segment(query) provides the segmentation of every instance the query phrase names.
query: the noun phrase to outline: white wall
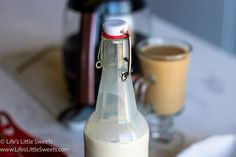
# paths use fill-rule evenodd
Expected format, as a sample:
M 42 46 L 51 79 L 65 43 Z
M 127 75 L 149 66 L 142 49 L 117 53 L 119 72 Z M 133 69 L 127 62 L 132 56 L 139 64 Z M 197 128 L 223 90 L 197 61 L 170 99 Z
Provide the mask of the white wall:
M 62 16 L 65 0 L 0 0 L 0 53 L 7 53 L 25 50 L 28 50 L 40 48 L 48 44 L 54 44 L 60 42 L 60 36 L 62 28 Z
M 4 53 L 38 48 L 51 43 L 60 43 L 60 36 L 62 28 L 62 20 L 63 8 L 66 0 L 0 0 L 0 53 Z M 215 44 L 228 50 L 236 52 L 236 0 L 147 0 L 149 6 L 154 13 L 163 18 L 170 21 L 183 28 L 188 30 L 205 39 Z
M 190 31 L 199 36 L 215 44 L 220 47 L 223 47 L 228 50 L 235 51 L 235 28 L 236 30 L 235 23 L 236 14 L 234 14 L 236 9 L 236 4 L 235 0 L 147 0 L 148 3 L 152 11 L 159 16 L 174 23 L 179 26 Z

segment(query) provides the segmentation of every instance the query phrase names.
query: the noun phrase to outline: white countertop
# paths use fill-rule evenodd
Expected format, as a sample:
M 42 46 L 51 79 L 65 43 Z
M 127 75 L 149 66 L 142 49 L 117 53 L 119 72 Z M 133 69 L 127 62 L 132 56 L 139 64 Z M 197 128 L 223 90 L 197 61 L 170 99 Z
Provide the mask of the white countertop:
M 194 36 L 159 18 L 155 17 L 152 22 L 153 26 L 153 34 L 160 36 L 181 38 L 187 40 L 193 45 L 193 49 L 189 71 L 187 89 L 187 95 L 186 106 L 182 114 L 176 118 L 176 128 L 185 134 L 188 142 L 194 141 L 214 134 L 236 133 L 236 76 L 236 59 L 231 56 L 229 56 L 220 49 L 212 45 L 201 39 Z M 82 131 L 77 132 L 68 130 L 63 127 L 51 116 L 43 109 L 35 99 L 28 95 L 28 94 L 4 69 L 0 67 L 0 106 L 1 110 L 5 110 L 11 113 L 18 124 L 32 134 L 45 139 L 51 139 L 58 145 L 62 147 L 68 147 L 72 150 L 68 152 L 70 157 L 83 156 L 83 146 Z M 13 41 L 15 33 L 18 33 L 16 41 L 10 42 L 0 37 L 1 53 L 14 51 L 22 44 L 26 46 L 31 44 L 29 39 L 37 34 L 31 34 L 33 30 L 24 28 L 23 24 L 21 22 L 20 28 L 32 35 L 28 38 L 23 38 L 19 41 L 20 37 L 26 35 L 17 30 L 11 34 L 7 34 L 7 25 L 2 30 L 0 26 L 0 36 L 1 36 L 4 31 L 4 36 L 11 36 Z M 42 38 L 47 38 L 47 35 L 42 35 L 37 46 L 34 46 L 36 40 L 32 40 L 34 48 L 39 48 L 45 46 L 45 40 Z M 46 27 L 33 27 L 39 25 L 36 23 L 31 23 L 31 27 L 42 31 Z M 58 34 L 54 33 L 50 40 L 54 40 L 58 44 Z M 9 28 L 10 30 L 14 28 Z

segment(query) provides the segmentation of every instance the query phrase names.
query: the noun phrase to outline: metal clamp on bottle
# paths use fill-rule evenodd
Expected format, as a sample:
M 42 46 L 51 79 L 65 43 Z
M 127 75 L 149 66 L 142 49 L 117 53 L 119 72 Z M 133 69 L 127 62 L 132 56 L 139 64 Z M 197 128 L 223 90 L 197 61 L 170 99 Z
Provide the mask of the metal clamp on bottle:
M 131 38 L 128 32 L 121 31 L 121 32 L 123 35 L 122 39 L 123 38 L 128 38 L 128 44 L 129 48 L 128 57 L 123 53 L 123 60 L 128 63 L 128 68 L 126 72 L 122 72 L 121 79 L 124 82 L 128 77 L 132 70 L 131 66 L 132 64 L 132 55 L 131 48 L 132 50 L 131 45 Z M 97 58 L 98 59 L 96 63 L 96 68 L 98 69 L 102 68 L 103 65 L 102 60 L 103 60 L 102 53 L 102 49 L 101 51 L 102 46 L 100 46 Z M 103 33 L 103 36 L 108 38 L 117 39 L 116 37 L 107 35 L 108 34 Z M 120 35 L 119 38 L 121 37 Z
M 128 39 L 128 57 L 124 51 L 123 52 L 122 57 L 125 62 L 127 62 L 128 66 L 128 67 L 127 71 L 121 73 L 121 79 L 123 82 L 126 81 L 132 70 L 131 69 L 132 60 L 131 47 L 131 38 L 128 32 L 128 25 L 125 21 L 118 19 L 114 20 L 111 20 L 104 23 L 103 26 L 104 31 L 101 33 L 102 37 L 113 40 L 121 39 L 125 39 L 124 40 Z M 103 65 L 103 57 L 101 51 L 103 50 L 99 49 L 98 56 L 98 60 L 96 63 L 96 68 L 100 69 Z M 104 46 L 100 46 L 100 48 L 102 47 Z
M 127 72 L 122 72 L 121 80 L 124 81 L 126 80 L 131 72 L 132 59 L 131 44 L 131 38 L 128 32 L 127 33 L 123 32 L 121 32 L 127 35 L 128 41 L 129 50 L 128 57 L 123 57 L 124 60 L 128 63 L 128 67 Z
M 99 69 L 103 67 L 103 61 L 102 63 L 103 59 L 102 54 L 102 50 L 101 50 L 103 46 L 101 45 L 99 48 L 97 59 L 97 61 L 95 65 L 97 69 Z

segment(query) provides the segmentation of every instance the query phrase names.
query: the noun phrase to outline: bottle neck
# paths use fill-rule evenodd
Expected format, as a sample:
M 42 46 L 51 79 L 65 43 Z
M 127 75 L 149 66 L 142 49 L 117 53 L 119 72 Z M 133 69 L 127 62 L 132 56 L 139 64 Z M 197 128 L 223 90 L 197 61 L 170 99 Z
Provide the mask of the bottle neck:
M 112 39 L 102 38 L 101 45 L 101 52 L 102 58 L 103 68 L 113 68 L 119 70 L 123 70 L 127 69 L 127 64 L 124 58 L 128 56 L 128 41 L 126 38 L 118 39 Z
M 129 121 L 133 117 L 137 114 L 137 110 L 135 98 L 133 88 L 133 86 L 130 75 L 128 77 L 125 81 L 122 81 L 121 76 L 124 71 L 127 71 L 128 64 L 123 58 L 128 55 L 129 48 L 127 39 L 110 40 L 111 39 L 102 39 L 101 44 L 101 54 L 102 62 L 103 66 L 102 75 L 98 96 L 96 108 L 96 113 L 99 119 L 114 118 L 114 120 L 118 120 L 120 122 L 124 121 L 125 122 Z

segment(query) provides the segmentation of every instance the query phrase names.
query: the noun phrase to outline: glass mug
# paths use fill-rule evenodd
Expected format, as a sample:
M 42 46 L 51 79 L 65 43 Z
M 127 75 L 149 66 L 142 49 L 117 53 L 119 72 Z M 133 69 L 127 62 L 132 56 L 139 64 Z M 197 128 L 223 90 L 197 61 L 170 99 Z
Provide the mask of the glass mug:
M 175 147 L 183 142 L 183 138 L 175 134 L 173 127 L 173 118 L 182 110 L 184 106 L 185 96 L 185 91 L 186 79 L 190 55 L 192 48 L 190 44 L 185 41 L 176 39 L 154 38 L 148 38 L 137 45 L 138 58 L 141 70 L 141 76 L 136 80 L 134 85 L 136 97 L 142 112 L 143 112 L 146 117 L 149 124 L 151 138 L 155 140 L 166 144 L 172 147 Z

